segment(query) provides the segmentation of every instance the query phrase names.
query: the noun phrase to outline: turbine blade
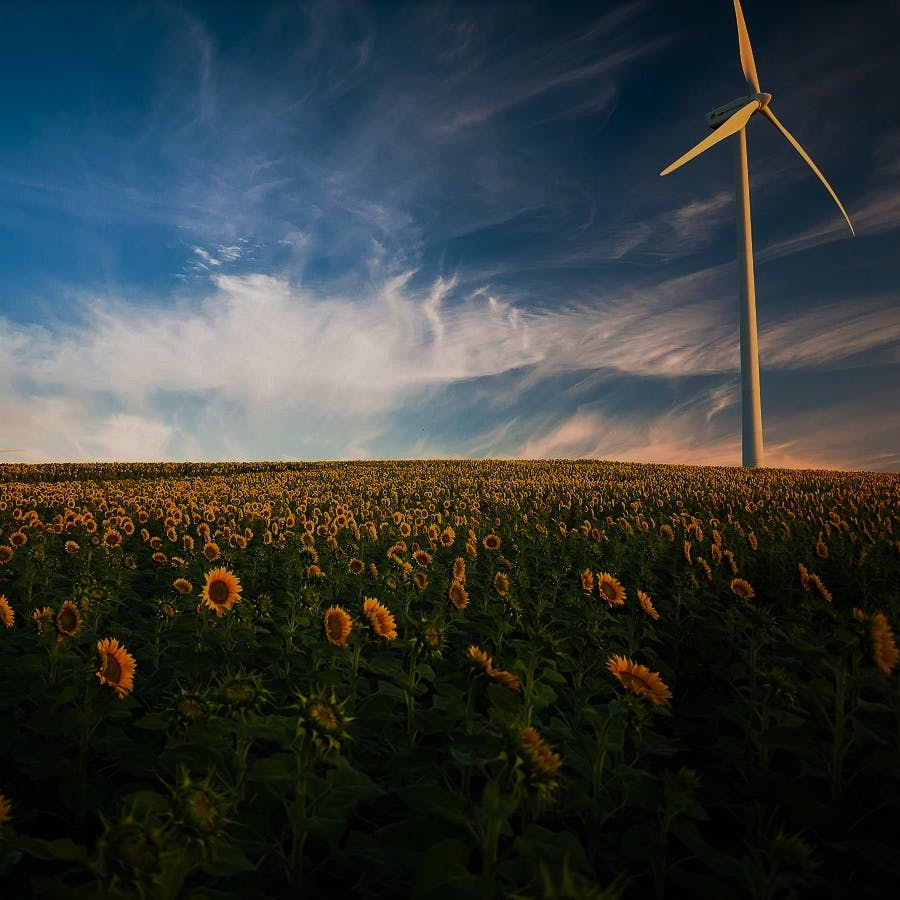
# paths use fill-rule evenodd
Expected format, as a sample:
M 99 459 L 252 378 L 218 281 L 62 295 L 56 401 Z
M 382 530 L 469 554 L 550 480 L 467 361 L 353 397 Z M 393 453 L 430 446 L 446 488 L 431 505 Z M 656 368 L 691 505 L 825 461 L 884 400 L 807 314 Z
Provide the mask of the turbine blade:
M 693 148 L 680 157 L 661 172 L 660 176 L 665 176 L 719 142 L 741 130 L 745 125 L 754 112 L 758 110 L 761 104 L 759 100 L 752 100 L 736 112 L 721 125 Z
M 799 143 L 776 117 L 769 106 L 761 110 L 762 114 L 769 119 L 810 167 L 825 187 L 837 205 L 850 228 L 851 234 L 855 236 L 855 231 L 851 221 L 845 209 L 838 198 L 835 192 L 827 181 L 822 173 Z
M 753 93 L 760 93 L 760 87 L 749 36 L 741 7 L 740 0 L 734 0 L 734 4 L 737 24 L 741 64 L 748 86 Z

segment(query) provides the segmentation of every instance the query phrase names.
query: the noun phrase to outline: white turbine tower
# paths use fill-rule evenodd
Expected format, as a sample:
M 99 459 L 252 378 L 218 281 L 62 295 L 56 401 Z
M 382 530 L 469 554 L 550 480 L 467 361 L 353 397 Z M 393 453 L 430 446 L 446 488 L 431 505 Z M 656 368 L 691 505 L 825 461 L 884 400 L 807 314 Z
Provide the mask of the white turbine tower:
M 740 0 L 733 0 L 736 16 L 741 64 L 750 94 L 734 100 L 707 113 L 707 121 L 713 132 L 661 172 L 665 176 L 724 139 L 735 135 L 735 164 L 739 281 L 742 402 L 742 465 L 747 466 L 763 466 L 764 461 L 755 295 L 746 135 L 746 127 L 752 115 L 759 113 L 769 120 L 794 148 L 824 185 L 845 218 L 852 234 L 854 230 L 848 214 L 822 173 L 798 142 L 775 116 L 770 106 L 772 95 L 761 91 Z

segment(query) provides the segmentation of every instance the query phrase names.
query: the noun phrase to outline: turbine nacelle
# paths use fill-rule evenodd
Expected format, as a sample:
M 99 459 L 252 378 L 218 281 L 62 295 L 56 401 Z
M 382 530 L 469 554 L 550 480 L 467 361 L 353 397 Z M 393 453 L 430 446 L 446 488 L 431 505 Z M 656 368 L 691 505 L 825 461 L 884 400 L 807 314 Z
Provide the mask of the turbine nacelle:
M 710 129 L 714 130 L 724 123 L 734 114 L 753 101 L 758 101 L 760 110 L 765 109 L 771 101 L 772 95 L 768 93 L 761 92 L 748 96 L 744 96 L 717 107 L 706 114 L 706 119 Z

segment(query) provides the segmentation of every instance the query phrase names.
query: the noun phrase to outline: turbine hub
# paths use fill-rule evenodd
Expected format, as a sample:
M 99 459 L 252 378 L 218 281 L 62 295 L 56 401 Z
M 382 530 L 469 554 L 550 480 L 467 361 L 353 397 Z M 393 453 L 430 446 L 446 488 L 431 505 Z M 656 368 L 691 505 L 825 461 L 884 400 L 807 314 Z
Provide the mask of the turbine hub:
M 772 99 L 772 94 L 765 92 L 761 92 L 756 94 L 751 97 L 760 101 L 760 110 L 765 109 L 770 103 Z

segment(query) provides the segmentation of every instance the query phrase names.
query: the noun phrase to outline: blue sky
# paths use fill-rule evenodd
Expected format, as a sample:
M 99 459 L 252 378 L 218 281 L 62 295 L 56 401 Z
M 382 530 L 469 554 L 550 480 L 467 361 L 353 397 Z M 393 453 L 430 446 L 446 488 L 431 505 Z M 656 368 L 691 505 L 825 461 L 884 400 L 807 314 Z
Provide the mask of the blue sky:
M 744 93 L 731 0 L 516 3 L 32 2 L 0 5 L 0 444 L 6 461 L 467 457 L 592 457 L 653 462 L 739 465 L 740 397 L 732 151 L 728 140 L 664 179 L 659 171 L 706 135 L 705 112 Z M 763 89 L 773 93 L 772 107 L 821 168 L 854 220 L 855 240 L 821 184 L 770 124 L 756 116 L 748 129 L 767 464 L 900 471 L 900 67 L 895 52 L 900 3 L 745 0 L 744 10 Z

